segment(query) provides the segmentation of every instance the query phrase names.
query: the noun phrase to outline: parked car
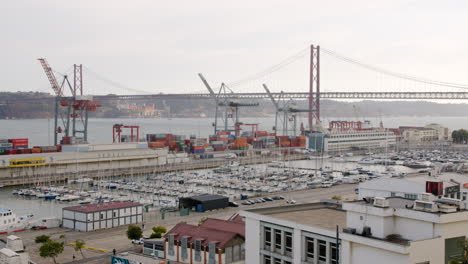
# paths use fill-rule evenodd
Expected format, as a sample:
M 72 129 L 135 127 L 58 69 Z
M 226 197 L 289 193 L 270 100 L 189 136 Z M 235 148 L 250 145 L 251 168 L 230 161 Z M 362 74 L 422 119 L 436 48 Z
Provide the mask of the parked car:
M 242 201 L 242 205 L 251 205 L 253 204 L 249 201 L 247 200 L 243 202 Z
M 144 242 L 144 238 L 141 238 L 137 240 L 131 240 L 131 243 L 134 244 L 142 245 Z
M 238 206 L 240 205 L 235 202 L 229 202 L 229 206 L 232 207 L 240 207 Z
M 264 197 L 263 199 L 267 201 L 273 201 L 273 199 L 269 197 Z
M 291 199 L 292 200 L 286 200 L 286 203 L 291 204 L 296 204 L 296 201 Z

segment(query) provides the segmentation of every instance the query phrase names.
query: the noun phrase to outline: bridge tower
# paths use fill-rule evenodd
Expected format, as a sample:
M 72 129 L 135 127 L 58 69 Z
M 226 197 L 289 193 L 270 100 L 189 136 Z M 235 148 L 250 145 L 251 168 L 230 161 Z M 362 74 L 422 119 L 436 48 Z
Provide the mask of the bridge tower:
M 309 110 L 308 119 L 309 131 L 311 132 L 318 129 L 313 126 L 320 126 L 320 46 L 311 45 L 310 56 L 310 71 L 309 94 Z M 314 89 L 316 95 L 314 98 Z

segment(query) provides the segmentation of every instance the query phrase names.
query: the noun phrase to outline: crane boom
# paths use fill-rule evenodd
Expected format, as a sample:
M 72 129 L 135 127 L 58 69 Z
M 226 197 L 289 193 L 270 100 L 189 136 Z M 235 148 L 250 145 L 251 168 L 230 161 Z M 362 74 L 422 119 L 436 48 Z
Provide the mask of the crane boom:
M 280 110 L 279 109 L 279 107 L 273 96 L 271 94 L 266 84 L 263 84 L 263 86 L 269 97 L 273 103 L 275 107 L 276 111 Z
M 209 84 L 201 73 L 198 73 L 198 75 L 208 90 L 212 98 L 217 102 L 218 100 L 216 95 Z
M 41 58 L 37 59 L 39 60 L 43 68 L 52 87 L 55 93 L 58 97 L 62 97 L 62 90 L 58 83 L 56 78 L 52 71 L 52 69 L 47 62 L 45 58 Z

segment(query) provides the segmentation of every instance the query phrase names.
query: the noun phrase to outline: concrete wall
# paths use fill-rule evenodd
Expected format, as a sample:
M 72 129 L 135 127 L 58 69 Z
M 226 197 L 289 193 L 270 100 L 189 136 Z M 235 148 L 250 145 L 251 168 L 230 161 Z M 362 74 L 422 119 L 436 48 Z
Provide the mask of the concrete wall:
M 245 264 L 255 264 L 260 263 L 260 238 L 261 240 L 260 231 L 260 221 L 255 219 L 249 218 L 245 218 L 245 226 L 246 230 L 245 231 L 246 235 L 245 248 Z
M 404 255 L 381 249 L 372 247 L 366 245 L 355 243 L 351 243 L 350 248 L 350 264 L 376 263 L 381 264 L 410 264 L 411 263 L 408 255 Z M 345 264 L 345 262 L 342 263 Z

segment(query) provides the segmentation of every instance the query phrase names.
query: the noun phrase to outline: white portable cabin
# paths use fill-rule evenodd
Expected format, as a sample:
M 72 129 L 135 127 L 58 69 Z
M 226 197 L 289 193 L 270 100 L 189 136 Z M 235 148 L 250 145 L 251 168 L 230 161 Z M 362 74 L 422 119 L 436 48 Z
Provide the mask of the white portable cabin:
M 63 227 L 86 232 L 101 229 L 111 228 L 124 225 L 143 223 L 143 205 L 139 203 L 127 202 L 110 202 L 108 203 L 103 203 L 69 207 L 63 208 L 62 212 L 63 222 Z

